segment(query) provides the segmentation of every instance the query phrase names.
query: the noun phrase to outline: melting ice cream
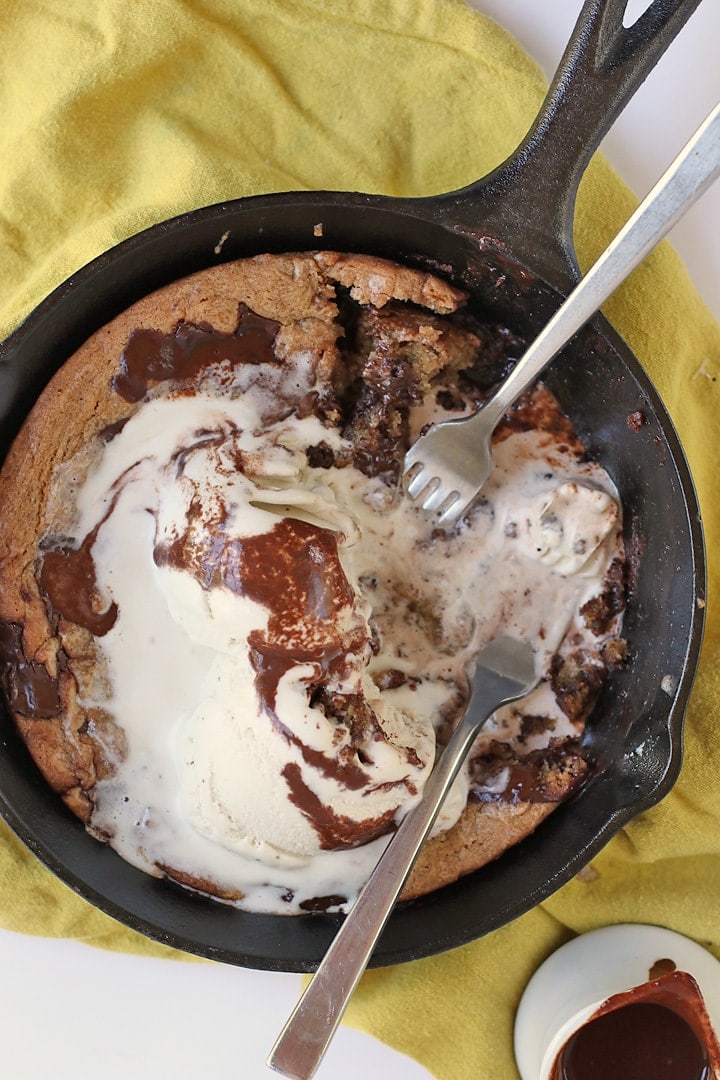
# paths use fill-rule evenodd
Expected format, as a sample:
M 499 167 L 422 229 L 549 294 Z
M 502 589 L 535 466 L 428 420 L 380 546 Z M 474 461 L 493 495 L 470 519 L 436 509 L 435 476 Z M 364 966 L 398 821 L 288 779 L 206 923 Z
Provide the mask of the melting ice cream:
M 366 878 L 394 827 L 419 797 L 435 758 L 437 736 L 462 706 L 469 664 L 479 648 L 499 632 L 530 639 L 545 675 L 559 650 L 599 649 L 579 612 L 598 593 L 619 550 L 619 506 L 610 478 L 550 435 L 536 430 L 512 432 L 496 444 L 494 471 L 472 519 L 451 537 L 430 534 L 427 520 L 409 502 L 354 467 L 312 467 L 309 449 L 323 443 L 342 461 L 342 438 L 311 415 L 268 421 L 263 391 L 249 388 L 241 395 L 165 393 L 145 401 L 112 439 L 80 488 L 73 551 L 92 550 L 102 675 L 84 704 L 109 714 L 123 737 L 106 748 L 113 770 L 96 784 L 92 827 L 131 861 L 152 872 L 170 868 L 218 884 L 225 895 L 256 911 L 296 911 L 319 897 L 350 900 Z M 545 678 L 530 700 L 498 712 L 480 737 L 481 744 L 518 739 L 521 716 L 542 714 L 558 739 L 574 730 Z M 436 826 L 449 829 L 463 809 L 471 782 L 488 798 L 501 797 L 508 777 L 500 769 L 485 777 L 461 774 Z M 419 408 L 415 427 L 430 417 Z

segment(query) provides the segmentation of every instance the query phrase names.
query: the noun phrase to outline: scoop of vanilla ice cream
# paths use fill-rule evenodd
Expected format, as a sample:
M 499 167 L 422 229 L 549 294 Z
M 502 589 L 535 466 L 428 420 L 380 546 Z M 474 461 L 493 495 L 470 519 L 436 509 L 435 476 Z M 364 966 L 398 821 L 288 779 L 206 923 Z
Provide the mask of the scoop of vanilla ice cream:
M 349 732 L 307 701 L 307 669 L 299 668 L 283 677 L 276 706 L 283 725 L 279 728 L 248 704 L 253 700 L 253 673 L 244 657 L 219 657 L 208 679 L 208 694 L 184 724 L 177 746 L 183 809 L 195 828 L 216 843 L 247 856 L 287 865 L 307 860 L 321 850 L 364 842 L 387 830 L 398 810 L 420 790 L 434 758 L 433 729 L 370 694 L 378 726 L 372 743 L 356 742 Z
M 348 848 L 389 832 L 400 810 L 417 798 L 435 755 L 433 724 L 383 700 L 366 668 L 370 655 L 369 607 L 344 570 L 342 552 L 360 535 L 354 516 L 339 505 L 334 489 L 312 480 L 301 447 L 312 440 L 317 420 L 294 421 L 295 430 L 253 433 L 261 427 L 252 413 L 250 396 L 223 406 L 197 396 L 190 410 L 182 398 L 147 402 L 107 447 L 100 466 L 84 489 L 82 512 L 90 519 L 92 501 L 110 509 L 97 541 L 98 581 L 107 582 L 120 611 L 116 626 L 102 644 L 111 672 L 119 676 L 113 704 L 132 745 L 161 760 L 149 742 L 167 739 L 176 771 L 159 777 L 153 812 L 146 817 L 161 840 L 153 858 L 173 866 L 179 860 L 173 837 L 188 828 L 218 846 L 244 858 L 292 867 L 325 849 Z M 143 600 L 152 622 L 154 677 L 174 683 L 167 693 L 147 690 L 153 720 L 125 708 L 126 684 L 146 680 L 137 660 L 137 636 L 126 626 L 129 612 L 137 623 Z M 147 791 L 142 752 L 132 753 L 117 771 L 129 789 Z M 127 573 L 123 552 L 132 548 L 134 573 Z M 171 642 L 179 657 L 176 669 L 165 645 Z M 305 425 L 304 439 L 297 440 L 297 427 Z
M 572 480 L 564 482 L 549 494 L 543 493 L 531 502 L 523 519 L 518 539 L 526 554 L 552 568 L 553 572 L 563 576 L 577 575 L 585 568 L 603 542 L 618 525 L 619 507 L 617 500 L 608 492 L 592 485 Z

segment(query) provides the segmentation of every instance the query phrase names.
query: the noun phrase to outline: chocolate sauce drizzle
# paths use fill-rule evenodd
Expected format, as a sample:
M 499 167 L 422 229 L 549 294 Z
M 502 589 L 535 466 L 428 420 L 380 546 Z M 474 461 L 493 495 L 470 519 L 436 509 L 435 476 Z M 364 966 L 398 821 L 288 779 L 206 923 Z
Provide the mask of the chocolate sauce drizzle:
M 329 806 L 323 803 L 303 781 L 300 767 L 295 763 L 289 763 L 282 769 L 282 774 L 288 784 L 291 800 L 299 809 L 316 830 L 322 850 L 335 850 L 352 847 L 367 843 L 388 832 L 394 822 L 395 809 L 391 808 L 380 816 L 359 821 L 337 813 Z
M 84 539 L 78 549 L 67 544 L 50 548 L 44 552 L 39 573 L 39 583 L 53 610 L 75 624 L 85 628 L 98 637 L 104 636 L 113 628 L 119 609 L 113 601 L 103 613 L 97 610 L 98 592 L 95 567 L 92 551 L 99 529 L 112 511 L 114 500 L 111 507 L 102 519 Z
M 266 630 L 253 630 L 248 636 L 250 660 L 256 674 L 255 683 L 261 707 L 284 737 L 299 749 L 307 764 L 350 790 L 360 790 L 368 785 L 368 774 L 353 753 L 330 756 L 303 743 L 279 718 L 276 711 L 277 689 L 284 674 L 296 666 L 310 665 L 314 670 L 309 687 L 322 685 L 345 674 L 348 654 L 355 656 L 369 648 L 369 639 L 364 626 L 342 633 L 338 622 L 354 601 L 354 594 L 341 566 L 335 532 L 301 520 L 283 517 L 267 533 L 246 537 L 229 536 L 222 521 L 212 529 L 190 530 L 172 541 L 154 546 L 154 562 L 192 572 L 204 589 L 223 586 L 262 605 L 270 613 Z M 317 830 L 322 846 L 329 848 L 365 842 L 388 830 L 394 812 L 361 823 L 335 814 L 305 785 L 298 766 L 290 764 L 283 771 L 293 801 Z
M 170 334 L 147 328 L 135 329 L 130 336 L 121 357 L 120 369 L 112 381 L 112 388 L 125 400 L 132 403 L 140 402 L 153 383 L 184 380 L 198 376 L 208 367 L 226 361 L 234 364 L 250 364 L 277 363 L 272 346 L 281 324 L 257 314 L 241 302 L 238 307 L 238 322 L 234 333 L 221 332 L 204 323 L 197 325 L 181 320 Z
M 354 603 L 354 595 L 340 563 L 335 534 L 330 530 L 298 519 L 282 518 L 267 533 L 246 537 L 229 536 L 223 520 L 199 530 L 190 530 L 172 541 L 155 545 L 154 558 L 157 565 L 166 565 L 192 572 L 204 590 L 223 586 L 264 606 L 270 613 L 266 631 L 252 631 L 248 638 L 251 659 L 256 675 L 256 688 L 263 709 L 290 739 L 292 734 L 280 723 L 275 710 L 277 689 L 281 677 L 293 666 L 311 664 L 317 668 L 316 682 L 323 682 L 343 672 L 347 653 L 361 651 L 368 645 L 365 634 L 344 640 L 338 624 L 341 614 Z M 344 783 L 361 786 L 361 776 L 354 777 L 351 770 L 344 770 Z

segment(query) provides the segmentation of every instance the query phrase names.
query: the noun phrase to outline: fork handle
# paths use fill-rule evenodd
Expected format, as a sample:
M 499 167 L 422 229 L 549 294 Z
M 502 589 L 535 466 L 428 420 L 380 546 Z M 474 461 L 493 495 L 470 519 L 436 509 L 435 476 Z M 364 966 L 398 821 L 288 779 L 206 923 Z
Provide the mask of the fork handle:
M 488 421 L 497 422 L 522 392 L 530 386 L 554 357 L 713 182 L 720 173 L 720 104 L 706 119 L 604 252 L 567 298 L 517 363 L 511 373 L 491 399 L 475 416 L 484 428 Z
M 421 847 L 432 827 L 445 797 L 479 730 L 493 712 L 503 704 L 527 693 L 535 681 L 532 649 L 521 658 L 526 668 L 508 668 L 504 676 L 490 669 L 479 669 L 474 679 L 473 694 L 467 709 L 425 783 L 421 801 L 405 816 L 276 1041 L 267 1062 L 271 1068 L 293 1080 L 309 1080 L 314 1074 L 334 1034 Z M 485 652 L 495 649 L 493 656 L 503 656 L 503 640 L 498 638 Z
M 328 950 L 306 990 L 293 1011 L 274 1046 L 267 1063 L 273 1069 L 294 1080 L 307 1080 L 314 1075 L 338 1026 L 353 992 L 368 963 L 375 945 L 384 927 L 421 846 L 429 833 L 455 776 L 475 736 L 479 724 L 470 728 L 461 725 L 457 728 L 426 784 L 421 802 L 406 815 Z

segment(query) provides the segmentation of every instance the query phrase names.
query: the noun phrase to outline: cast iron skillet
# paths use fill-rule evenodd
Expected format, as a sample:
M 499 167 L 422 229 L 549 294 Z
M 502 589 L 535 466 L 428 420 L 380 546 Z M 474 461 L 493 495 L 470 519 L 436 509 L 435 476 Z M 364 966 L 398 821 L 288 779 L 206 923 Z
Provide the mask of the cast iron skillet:
M 539 329 L 578 276 L 571 231 L 575 197 L 586 163 L 617 115 L 700 1 L 657 0 L 630 30 L 621 25 L 626 0 L 587 0 L 537 122 L 517 152 L 487 178 L 454 193 L 416 200 L 327 192 L 269 195 L 210 206 L 156 225 L 99 257 L 55 290 L 0 348 L 0 416 L 3 454 L 50 375 L 91 333 L 143 295 L 179 277 L 221 261 L 263 252 L 323 248 L 369 252 L 440 271 L 472 292 L 474 305 L 527 336 Z M 600 316 L 564 352 L 545 379 L 575 422 L 591 453 L 603 462 L 619 486 L 626 514 L 628 543 L 640 556 L 625 628 L 633 651 L 629 670 L 611 679 L 587 735 L 600 775 L 571 803 L 559 809 L 535 834 L 486 869 L 395 912 L 372 958 L 377 966 L 437 953 L 479 937 L 530 909 L 575 874 L 628 820 L 666 795 L 680 768 L 682 722 L 701 643 L 704 558 L 698 506 L 683 452 L 661 401 L 632 353 Z M 325 915 L 291 918 L 251 915 L 194 895 L 133 869 L 108 848 L 91 839 L 41 780 L 5 711 L 0 717 L 0 808 L 12 828 L 55 873 L 95 905 L 144 934 L 187 951 L 243 966 L 292 971 L 312 971 L 331 941 L 339 917 Z M 630 430 L 626 418 L 637 412 L 645 418 L 640 430 Z M 318 222 L 324 227 L 321 242 L 312 231 Z

